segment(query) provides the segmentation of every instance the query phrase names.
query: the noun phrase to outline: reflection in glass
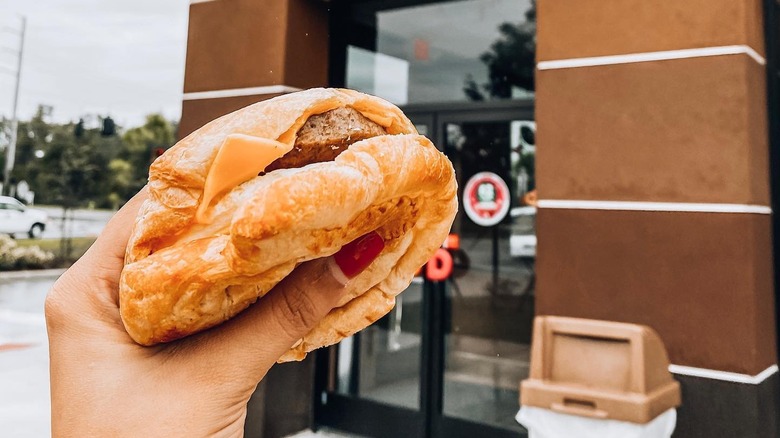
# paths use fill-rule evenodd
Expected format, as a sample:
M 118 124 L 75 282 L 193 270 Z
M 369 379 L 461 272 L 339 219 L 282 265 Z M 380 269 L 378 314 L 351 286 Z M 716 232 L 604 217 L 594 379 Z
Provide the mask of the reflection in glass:
M 532 97 L 534 88 L 536 16 L 534 0 L 464 0 L 466 1 L 441 2 L 394 9 L 382 9 L 381 2 L 356 3 L 352 12 L 356 27 L 371 27 L 374 31 L 371 38 L 357 40 L 347 48 L 346 83 L 348 87 L 378 95 L 400 105 L 411 103 L 524 98 Z
M 528 375 L 530 339 L 534 306 L 535 207 L 521 204 L 528 193 L 534 189 L 533 172 L 534 141 L 531 135 L 522 133 L 523 128 L 536 129 L 532 121 L 453 123 L 445 126 L 446 151 L 464 184 L 474 174 L 485 171 L 494 172 L 506 181 L 512 198 L 511 213 L 496 227 L 478 227 L 465 214 L 459 213 L 452 230 L 459 234 L 463 254 L 456 258 L 456 269 L 447 289 L 445 334 L 444 415 L 515 430 L 521 430 L 514 420 L 518 407 L 518 383 Z M 533 237 L 533 245 L 522 254 L 512 247 L 515 236 Z
M 336 389 L 338 393 L 356 396 L 392 405 L 414 409 L 419 409 L 421 336 L 422 322 L 422 282 L 415 280 L 408 289 L 398 296 L 395 308 L 386 316 L 355 336 L 342 340 L 338 347 Z
M 348 46 L 347 55 L 347 87 L 382 97 L 398 105 L 403 105 L 407 103 L 409 75 L 409 65 L 407 61 L 380 53 L 376 53 L 353 46 Z

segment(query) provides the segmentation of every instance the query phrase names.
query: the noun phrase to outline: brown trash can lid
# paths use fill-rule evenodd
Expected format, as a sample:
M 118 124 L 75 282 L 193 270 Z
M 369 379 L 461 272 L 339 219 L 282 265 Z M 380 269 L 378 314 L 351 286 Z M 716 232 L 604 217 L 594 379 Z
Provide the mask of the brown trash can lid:
M 540 316 L 535 319 L 531 358 L 530 377 L 521 383 L 521 404 L 549 409 L 562 413 L 645 424 L 667 410 L 681 404 L 680 386 L 668 370 L 669 360 L 660 337 L 649 327 L 635 324 L 552 316 Z

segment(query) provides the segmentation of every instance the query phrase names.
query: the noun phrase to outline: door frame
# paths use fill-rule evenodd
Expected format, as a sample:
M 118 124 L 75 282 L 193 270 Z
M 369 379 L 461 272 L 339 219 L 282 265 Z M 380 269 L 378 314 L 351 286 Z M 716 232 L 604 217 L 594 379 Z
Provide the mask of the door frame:
M 459 437 L 488 436 L 500 438 L 518 438 L 518 432 L 484 424 L 443 415 L 445 339 L 446 282 L 434 282 L 424 279 L 422 311 L 424 323 L 421 330 L 420 390 L 418 410 L 388 405 L 378 402 L 353 396 L 335 393 L 335 379 L 337 363 L 337 346 L 319 350 L 315 355 L 314 417 L 312 423 L 315 429 L 324 426 L 357 434 L 380 438 L 409 437 Z M 445 123 L 482 122 L 497 122 L 513 120 L 534 120 L 534 99 L 523 100 L 426 104 L 409 105 L 402 108 L 413 122 L 426 124 L 431 129 L 426 135 L 443 151 L 445 133 L 443 128 Z M 360 345 L 360 332 L 355 337 L 354 346 Z M 353 363 L 356 368 L 360 363 Z
M 766 62 L 766 88 L 769 147 L 770 203 L 772 214 L 772 257 L 775 305 L 775 323 L 777 352 L 780 352 L 780 193 L 780 119 L 780 66 L 780 0 L 763 0 L 764 35 Z

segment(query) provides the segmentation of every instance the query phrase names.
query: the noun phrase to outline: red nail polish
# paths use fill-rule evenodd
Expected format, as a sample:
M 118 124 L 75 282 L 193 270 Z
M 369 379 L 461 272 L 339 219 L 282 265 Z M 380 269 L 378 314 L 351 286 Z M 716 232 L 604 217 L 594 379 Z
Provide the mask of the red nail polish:
M 384 241 L 378 233 L 373 231 L 349 243 L 343 247 L 333 256 L 335 261 L 346 277 L 353 278 L 367 268 L 377 257 L 384 248 Z

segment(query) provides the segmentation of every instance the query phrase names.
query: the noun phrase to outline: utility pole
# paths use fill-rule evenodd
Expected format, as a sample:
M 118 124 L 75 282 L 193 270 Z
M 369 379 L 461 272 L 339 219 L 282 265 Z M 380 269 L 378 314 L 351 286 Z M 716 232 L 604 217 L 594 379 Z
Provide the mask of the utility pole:
M 21 74 L 26 28 L 26 17 L 21 15 L 21 21 L 22 25 L 21 30 L 18 34 L 20 38 L 17 60 L 17 68 L 15 72 L 16 80 L 12 111 L 12 116 L 10 140 L 6 150 L 6 159 L 3 178 L 2 194 L 10 194 L 11 187 L 10 186 L 11 173 L 14 167 L 18 126 L 18 122 L 17 113 L 19 94 Z

